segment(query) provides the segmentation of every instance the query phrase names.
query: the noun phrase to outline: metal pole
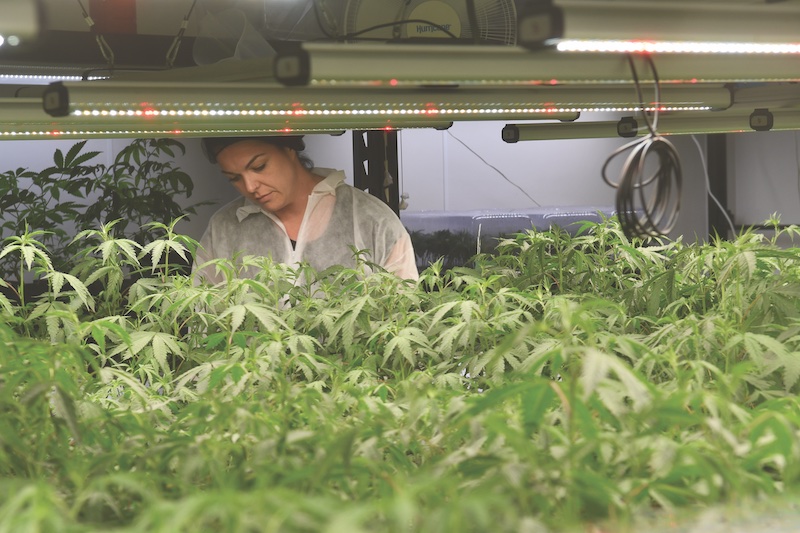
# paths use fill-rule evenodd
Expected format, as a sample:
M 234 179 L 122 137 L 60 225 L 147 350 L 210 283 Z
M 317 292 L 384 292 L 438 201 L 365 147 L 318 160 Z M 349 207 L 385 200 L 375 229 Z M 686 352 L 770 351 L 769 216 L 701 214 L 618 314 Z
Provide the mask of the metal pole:
M 354 186 L 366 191 L 385 202 L 395 213 L 399 215 L 399 187 L 398 164 L 397 131 L 371 130 L 367 131 L 359 130 L 353 130 L 353 139 Z
M 710 134 L 706 136 L 707 156 L 707 167 L 711 193 L 717 198 L 732 219 L 733 216 L 728 208 L 727 139 L 727 134 Z M 722 238 L 733 238 L 729 233 L 729 226 L 724 214 L 709 196 L 708 203 L 708 227 L 709 239 L 718 236 Z

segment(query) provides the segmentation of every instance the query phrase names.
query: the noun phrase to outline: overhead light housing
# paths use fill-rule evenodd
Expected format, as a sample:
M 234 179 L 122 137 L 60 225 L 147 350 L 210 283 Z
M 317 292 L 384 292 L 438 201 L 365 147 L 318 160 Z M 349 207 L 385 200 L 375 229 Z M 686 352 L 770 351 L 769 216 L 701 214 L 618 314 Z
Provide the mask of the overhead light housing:
M 92 117 L 110 122 L 135 118 L 156 122 L 166 120 L 189 124 L 193 121 L 225 120 L 243 124 L 252 123 L 272 124 L 292 127 L 316 123 L 349 128 L 411 125 L 416 126 L 461 120 L 507 120 L 511 119 L 576 120 L 581 109 L 595 106 L 586 104 L 589 93 L 578 95 L 581 99 L 561 107 L 554 107 L 552 94 L 535 98 L 532 94 L 515 91 L 441 91 L 409 89 L 378 93 L 367 90 L 350 89 L 310 88 L 300 91 L 273 84 L 233 84 L 129 83 L 104 81 L 87 83 L 54 83 L 45 90 L 42 99 L 43 109 L 52 116 Z M 728 104 L 731 95 L 725 88 L 702 93 L 720 103 Z M 688 94 L 675 95 L 683 105 Z M 629 93 L 623 102 L 630 106 L 633 99 Z
M 195 117 L 189 118 L 174 116 L 157 117 L 149 119 L 133 116 L 102 117 L 93 115 L 54 117 L 45 114 L 41 107 L 41 100 L 34 98 L 0 98 L 0 140 L 44 139 L 166 137 L 246 136 L 254 135 L 311 134 L 340 134 L 349 129 L 386 130 L 417 128 L 429 128 L 448 129 L 453 122 L 443 120 L 405 121 L 401 124 L 395 124 L 380 117 L 350 121 L 343 120 L 335 124 L 311 118 L 300 124 L 285 121 L 260 119 L 242 120 L 236 117 Z
M 117 127 L 102 125 L 60 125 L 43 128 L 32 125 L 11 126 L 4 124 L 0 124 L 0 140 L 50 140 L 99 138 L 103 139 L 124 138 L 181 138 L 227 136 L 294 135 L 301 134 L 305 135 L 318 134 L 341 135 L 347 130 L 332 128 L 284 130 L 254 127 L 250 128 L 242 127 L 225 127 L 221 125 L 211 125 L 204 127 L 171 128 L 157 127 L 148 127 L 141 125 L 121 125 Z
M 792 130 L 800 129 L 800 110 L 794 109 L 768 110 L 764 109 L 749 110 L 739 109 L 729 112 L 717 112 L 697 114 L 685 113 L 666 114 L 659 116 L 657 130 L 659 134 L 666 135 L 728 133 Z M 618 121 L 592 121 L 568 123 L 540 124 L 506 124 L 501 133 L 501 138 L 508 143 L 523 141 L 627 137 L 647 135 L 649 131 L 645 123 L 636 117 L 624 117 Z
M 538 5 L 550 2 L 530 2 L 521 8 L 518 17 L 518 44 L 533 49 L 540 48 L 545 40 L 549 43 L 558 42 L 560 46 L 569 41 L 589 42 L 626 43 L 623 47 L 642 45 L 641 52 L 691 53 L 797 53 L 800 6 L 795 2 L 713 2 L 701 0 L 696 1 L 586 0 L 558 0 L 557 6 L 544 13 Z M 563 20 L 559 30 L 548 35 L 546 22 L 554 19 L 553 11 Z M 678 43 L 699 43 L 699 48 L 682 47 Z M 617 52 L 637 49 L 616 48 Z M 565 49 L 575 49 L 572 44 Z
M 76 67 L 59 67 L 55 66 L 0 64 L 0 85 L 45 85 L 55 82 L 69 82 L 92 81 L 110 78 L 110 71 L 98 71 L 94 72 Z
M 618 53 L 573 52 L 563 53 L 553 49 L 546 49 L 533 53 L 520 47 L 492 45 L 478 46 L 352 43 L 348 44 L 304 42 L 279 53 L 274 62 L 274 79 L 288 86 L 390 88 L 407 87 L 440 88 L 449 86 L 453 88 L 530 87 L 603 84 L 633 84 L 635 80 L 625 55 Z M 800 81 L 800 72 L 792 55 L 767 55 L 754 62 L 743 62 L 736 55 L 702 54 L 663 54 L 654 59 L 662 83 L 723 83 L 777 81 L 793 82 Z M 652 83 L 654 78 L 646 58 L 639 55 L 632 57 L 641 83 Z
M 564 40 L 557 43 L 556 48 L 562 52 L 591 52 L 614 53 L 680 54 L 771 54 L 775 55 L 794 54 L 800 54 L 800 44 L 794 43 L 773 44 L 767 43 L 717 42 L 682 41 L 636 41 L 614 40 Z

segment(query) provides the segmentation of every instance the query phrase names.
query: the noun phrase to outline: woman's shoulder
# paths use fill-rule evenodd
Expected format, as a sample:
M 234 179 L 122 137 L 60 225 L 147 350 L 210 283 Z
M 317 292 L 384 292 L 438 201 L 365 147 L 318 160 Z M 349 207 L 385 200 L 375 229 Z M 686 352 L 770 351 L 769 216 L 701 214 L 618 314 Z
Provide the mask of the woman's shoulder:
M 210 217 L 210 223 L 219 222 L 230 219 L 236 219 L 238 210 L 245 206 L 247 200 L 243 197 L 237 197 L 217 209 Z
M 337 193 L 338 195 L 340 190 L 347 190 L 352 197 L 354 204 L 360 204 L 360 206 L 369 206 L 382 211 L 386 210 L 392 212 L 390 207 L 384 202 L 367 191 L 359 189 L 351 185 L 342 182 L 337 188 Z

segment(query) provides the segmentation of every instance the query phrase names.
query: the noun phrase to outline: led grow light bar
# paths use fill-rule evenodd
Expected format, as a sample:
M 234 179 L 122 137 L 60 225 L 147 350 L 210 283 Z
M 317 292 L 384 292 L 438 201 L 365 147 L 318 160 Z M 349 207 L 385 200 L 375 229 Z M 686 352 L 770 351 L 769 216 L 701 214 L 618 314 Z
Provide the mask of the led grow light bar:
M 382 94 L 367 91 L 316 89 L 300 92 L 275 85 L 255 84 L 206 84 L 93 82 L 72 84 L 54 83 L 46 89 L 43 96 L 43 109 L 53 116 L 91 117 L 111 123 L 118 120 L 135 118 L 152 121 L 167 120 L 190 123 L 194 120 L 228 120 L 243 124 L 250 123 L 303 125 L 312 122 L 334 127 L 359 128 L 361 123 L 366 128 L 376 127 L 382 121 L 384 126 L 401 127 L 407 124 L 413 126 L 457 120 L 499 120 L 519 118 L 530 119 L 573 120 L 579 115 L 577 110 L 564 111 L 543 105 L 531 105 L 521 92 L 438 92 L 408 90 Z M 716 94 L 724 101 L 724 91 Z
M 75 82 L 101 80 L 110 78 L 110 73 L 102 74 L 97 73 L 93 74 L 84 68 L 72 67 L 40 66 L 0 64 L 0 85 L 33 85 L 37 86 L 44 85 L 59 81 L 68 82 Z
M 659 116 L 657 132 L 666 135 L 725 133 L 753 132 L 756 128 L 773 131 L 800 129 L 800 110 L 776 110 L 771 112 L 764 110 L 754 110 L 744 111 L 691 114 L 680 113 Z M 620 131 L 627 134 L 622 136 L 646 135 L 649 131 L 641 117 L 633 117 L 638 127 L 631 130 L 630 121 L 605 121 L 544 124 L 507 124 L 502 131 L 502 139 L 510 144 L 520 141 L 567 139 L 610 138 L 621 136 Z M 772 116 L 772 123 L 769 128 L 760 126 L 767 124 L 759 119 L 768 113 Z
M 304 133 L 341 133 L 348 129 L 391 130 L 423 127 L 445 129 L 452 125 L 452 121 L 423 119 L 414 121 L 410 119 L 398 123 L 392 119 L 379 116 L 358 118 L 354 120 L 343 119 L 333 125 L 316 117 L 305 118 L 301 121 L 290 118 L 266 120 L 262 117 L 252 117 L 250 121 L 234 117 L 192 117 L 162 116 L 144 119 L 137 117 L 118 116 L 111 120 L 91 115 L 86 116 L 50 117 L 41 109 L 41 100 L 33 98 L 0 98 L 0 138 L 7 139 L 110 137 L 206 136 Z
M 796 2 L 712 2 L 700 0 L 689 1 L 593 0 L 557 0 L 555 4 L 563 13 L 563 39 L 662 42 L 734 43 L 744 45 L 800 45 L 800 5 Z M 518 19 L 519 37 L 523 43 L 528 39 L 528 20 L 524 7 Z M 743 47 L 737 51 L 747 53 L 763 53 L 771 47 L 761 49 Z M 797 53 L 796 48 L 774 48 L 782 53 Z M 714 51 L 726 53 L 721 48 Z M 530 31 L 537 32 L 532 26 Z
M 281 135 L 310 134 L 321 134 L 340 135 L 346 131 L 333 128 L 310 130 L 279 130 L 260 128 L 244 128 L 240 127 L 226 128 L 215 127 L 203 128 L 192 127 L 184 129 L 125 127 L 116 128 L 104 126 L 91 127 L 86 125 L 73 127 L 65 126 L 54 127 L 50 129 L 31 127 L 22 127 L 14 128 L 4 125 L 0 125 L 0 141 L 7 140 L 50 140 L 100 138 L 104 139 L 121 138 L 179 138 L 225 136 Z
M 800 44 L 769 44 L 729 42 L 669 41 L 636 41 L 614 40 L 564 40 L 557 43 L 556 48 L 563 52 L 592 52 L 615 53 L 682 54 L 800 54 Z
M 401 129 L 424 128 L 448 129 L 453 123 L 443 122 L 430 124 L 404 125 L 400 128 L 382 123 L 350 125 L 346 127 L 311 124 L 303 126 L 273 126 L 232 124 L 223 122 L 171 125 L 133 123 L 105 124 L 75 123 L 67 121 L 56 121 L 52 123 L 0 124 L 0 140 L 23 139 L 94 138 L 112 138 L 199 137 L 257 135 L 310 134 L 341 134 L 348 130 L 380 130 L 393 131 Z
M 415 86 L 491 87 L 604 84 L 634 84 L 634 79 L 625 54 L 584 52 L 564 53 L 551 49 L 541 50 L 534 53 L 519 47 L 505 46 L 475 46 L 353 43 L 347 44 L 304 42 L 295 48 L 282 51 L 275 60 L 275 79 L 288 86 L 351 87 L 389 88 Z M 744 62 L 738 56 L 711 54 L 666 54 L 653 57 L 662 83 L 721 83 L 775 81 L 800 81 L 797 57 L 785 55 L 766 55 L 755 61 Z M 653 76 L 645 57 L 633 56 L 641 83 L 653 83 Z
M 155 121 L 163 118 L 180 121 L 223 119 L 246 123 L 257 121 L 293 120 L 299 122 L 317 120 L 333 125 L 380 117 L 402 122 L 472 120 L 524 120 L 575 120 L 582 110 L 630 110 L 639 106 L 638 96 L 632 88 L 623 86 L 559 87 L 532 87 L 523 91 L 512 89 L 434 89 L 400 88 L 389 91 L 378 91 L 362 88 L 310 87 L 301 91 L 269 84 L 220 84 L 124 83 L 103 81 L 88 83 L 55 83 L 45 90 L 43 100 L 44 109 L 53 116 L 93 117 L 110 123 L 121 118 L 132 117 Z M 696 84 L 691 87 L 667 86 L 662 88 L 659 104 L 670 109 L 725 109 L 732 103 L 729 88 Z M 655 99 L 653 87 L 644 87 L 644 99 L 651 102 Z
M 0 74 L 0 84 L 14 84 L 37 85 L 46 85 L 53 82 L 60 81 L 81 81 L 83 77 L 75 75 L 61 75 L 39 74 L 4 74 Z

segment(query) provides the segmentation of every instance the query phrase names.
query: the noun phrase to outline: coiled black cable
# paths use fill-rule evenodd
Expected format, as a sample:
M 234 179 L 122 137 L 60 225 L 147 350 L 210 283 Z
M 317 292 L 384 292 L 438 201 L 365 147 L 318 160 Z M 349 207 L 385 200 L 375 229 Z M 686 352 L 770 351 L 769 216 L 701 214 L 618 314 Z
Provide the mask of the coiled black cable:
M 655 84 L 655 102 L 652 122 L 648 115 L 636 69 L 631 54 L 628 58 L 638 96 L 642 116 L 649 131 L 644 137 L 626 144 L 613 152 L 602 166 L 602 178 L 608 185 L 617 189 L 616 200 L 616 212 L 623 231 L 628 238 L 639 237 L 654 237 L 666 235 L 673 229 L 680 209 L 680 204 L 682 181 L 682 171 L 679 155 L 673 144 L 657 132 L 658 117 L 660 102 L 660 85 L 654 62 L 649 55 L 645 56 L 653 72 Z M 608 177 L 608 168 L 612 161 L 629 150 L 631 151 L 623 165 L 619 181 L 615 182 Z M 657 169 L 646 176 L 646 163 L 655 159 Z

